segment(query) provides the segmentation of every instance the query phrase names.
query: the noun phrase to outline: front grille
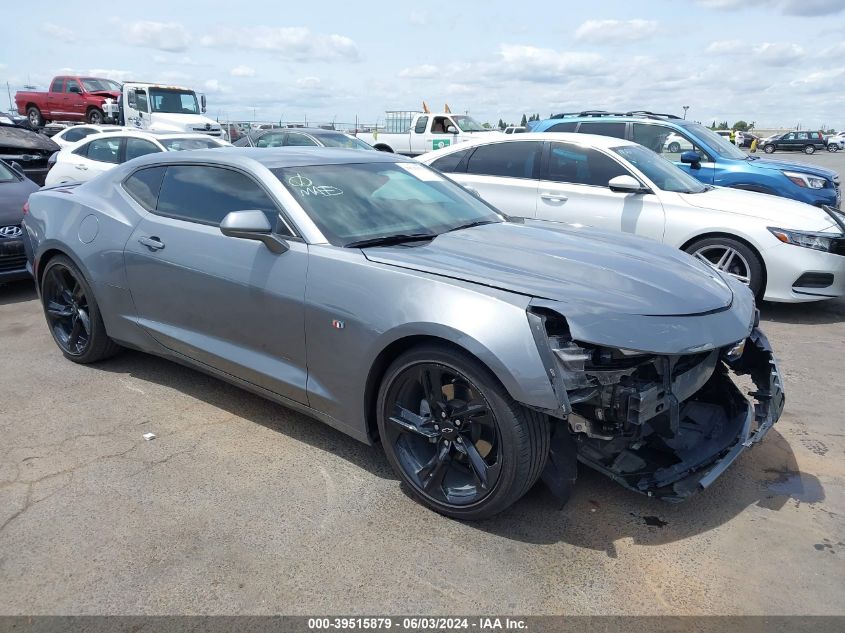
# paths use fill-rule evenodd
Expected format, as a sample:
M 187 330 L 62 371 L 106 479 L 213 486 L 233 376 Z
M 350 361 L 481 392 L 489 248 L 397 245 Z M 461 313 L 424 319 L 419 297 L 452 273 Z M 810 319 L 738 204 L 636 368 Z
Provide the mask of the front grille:
M 4 257 L 0 257 L 0 272 L 7 272 L 19 270 L 24 270 L 26 266 L 26 258 L 25 254 L 20 256 Z

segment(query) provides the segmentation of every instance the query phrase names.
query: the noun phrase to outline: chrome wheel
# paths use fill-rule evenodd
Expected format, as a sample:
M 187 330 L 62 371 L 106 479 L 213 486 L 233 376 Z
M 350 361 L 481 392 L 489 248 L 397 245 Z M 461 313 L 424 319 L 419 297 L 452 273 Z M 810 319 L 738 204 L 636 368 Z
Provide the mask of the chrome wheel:
M 421 495 L 451 507 L 465 507 L 480 502 L 494 490 L 501 472 L 502 447 L 496 419 L 491 407 L 479 390 L 465 375 L 448 366 L 431 362 L 411 364 L 401 371 L 390 384 L 384 402 L 385 438 L 405 477 Z
M 54 338 L 64 352 L 73 356 L 84 355 L 91 339 L 91 323 L 89 313 L 88 300 L 80 283 L 69 269 L 60 265 L 50 267 L 45 277 L 42 290 L 46 316 Z
M 730 275 L 746 285 L 751 285 L 751 269 L 748 262 L 742 254 L 734 248 L 723 245 L 708 245 L 692 252 L 694 256 L 714 268 Z

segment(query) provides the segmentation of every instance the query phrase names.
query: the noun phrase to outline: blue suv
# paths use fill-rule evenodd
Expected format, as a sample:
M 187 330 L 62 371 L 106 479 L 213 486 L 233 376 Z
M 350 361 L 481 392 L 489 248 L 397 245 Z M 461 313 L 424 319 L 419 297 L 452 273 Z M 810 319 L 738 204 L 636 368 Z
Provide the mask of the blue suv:
M 593 110 L 576 113 L 558 114 L 549 119 L 530 123 L 528 132 L 571 132 L 595 134 L 630 140 L 645 146 L 662 155 L 704 183 L 771 194 L 793 199 L 818 206 L 826 205 L 839 209 L 841 202 L 840 178 L 835 172 L 815 166 L 785 161 L 764 159 L 748 155 L 719 135 L 700 124 L 671 115 L 640 111 L 617 113 Z

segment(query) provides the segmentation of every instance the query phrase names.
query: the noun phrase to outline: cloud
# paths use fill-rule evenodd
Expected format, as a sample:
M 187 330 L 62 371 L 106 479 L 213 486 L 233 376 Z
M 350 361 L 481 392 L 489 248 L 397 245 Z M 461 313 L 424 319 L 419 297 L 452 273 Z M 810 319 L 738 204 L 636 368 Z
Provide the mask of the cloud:
M 106 78 L 121 82 L 137 78 L 135 71 L 126 70 L 94 68 L 89 70 L 87 74 L 90 76 Z M 71 74 L 75 72 L 69 69 L 62 69 L 62 71 Z
M 177 57 L 166 55 L 160 55 L 160 54 L 153 57 L 153 62 L 160 64 L 175 65 L 194 66 L 199 64 L 188 55 Z
M 800 45 L 782 42 L 776 43 L 765 42 L 755 45 L 738 40 L 727 40 L 712 42 L 706 49 L 707 53 L 717 55 L 746 55 L 749 61 L 756 61 L 768 66 L 785 66 L 802 59 L 806 56 L 806 52 Z
M 707 48 L 705 52 L 712 54 L 731 54 L 740 53 L 748 50 L 748 45 L 744 42 L 740 40 L 725 40 L 712 42 Z
M 41 26 L 41 30 L 52 38 L 68 43 L 76 41 L 75 33 L 70 29 L 50 23 L 46 23 Z
M 398 74 L 398 76 L 403 78 L 424 79 L 433 78 L 438 76 L 439 72 L 436 66 L 429 64 L 425 64 L 417 66 L 402 69 Z
M 131 23 L 119 22 L 122 35 L 125 42 L 134 46 L 149 48 L 169 52 L 180 52 L 186 50 L 192 39 L 190 34 L 184 26 L 176 22 L 137 21 Z
M 229 87 L 222 84 L 216 79 L 207 79 L 203 84 L 205 91 L 212 94 L 226 93 L 230 91 Z
M 429 16 L 427 13 L 420 11 L 415 11 L 410 14 L 409 19 L 410 23 L 417 26 L 425 26 L 429 25 L 430 21 Z
M 625 21 L 609 19 L 610 20 L 588 20 L 579 26 L 575 33 L 575 39 L 579 41 L 596 42 L 607 44 L 616 44 L 640 40 L 648 38 L 656 33 L 658 26 L 657 21 L 634 19 Z
M 251 77 L 255 76 L 256 72 L 254 68 L 244 65 L 240 65 L 231 69 L 230 74 L 231 76 L 240 77 Z
M 834 15 L 842 12 L 845 8 L 845 1 L 841 0 L 697 0 L 699 4 L 705 7 L 720 10 L 738 10 L 755 6 L 775 9 L 786 15 L 808 17 Z
M 540 82 L 559 79 L 574 75 L 597 75 L 607 72 L 603 57 L 593 53 L 558 51 L 530 46 L 502 44 L 499 49 L 500 64 L 493 64 L 491 69 L 494 73 L 497 66 L 501 74 L 508 77 Z
M 342 35 L 313 33 L 310 29 L 303 27 L 236 27 L 225 29 L 219 29 L 202 37 L 199 41 L 203 46 L 221 48 L 237 48 L 264 51 L 276 54 L 281 58 L 296 61 L 357 61 L 360 56 L 357 44 L 350 38 Z

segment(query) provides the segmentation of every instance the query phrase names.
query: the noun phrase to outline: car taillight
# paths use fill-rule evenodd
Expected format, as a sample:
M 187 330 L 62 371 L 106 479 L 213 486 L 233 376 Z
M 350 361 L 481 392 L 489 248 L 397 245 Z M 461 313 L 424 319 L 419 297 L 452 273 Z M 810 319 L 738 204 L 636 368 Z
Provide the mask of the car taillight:
M 24 203 L 23 208 L 23 213 L 24 215 L 28 214 L 29 210 L 29 203 L 28 201 Z

